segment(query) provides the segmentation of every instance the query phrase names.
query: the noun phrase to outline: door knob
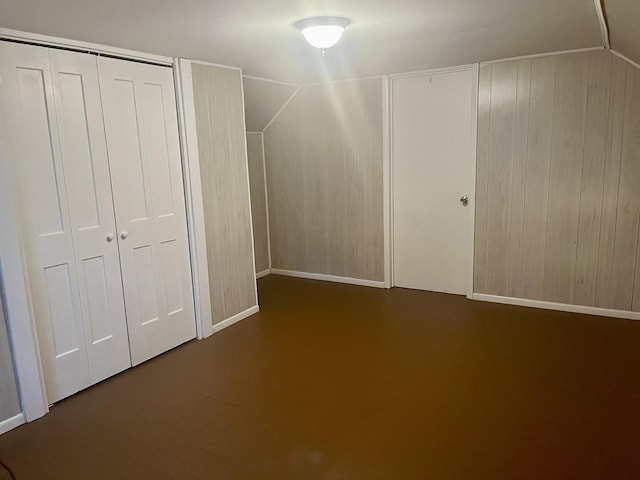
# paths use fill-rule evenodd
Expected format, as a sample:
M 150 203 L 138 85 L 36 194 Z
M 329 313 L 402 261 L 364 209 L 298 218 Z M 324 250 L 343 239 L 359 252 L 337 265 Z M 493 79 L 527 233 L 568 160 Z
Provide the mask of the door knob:
M 465 195 L 460 198 L 460 202 L 464 207 L 468 206 L 469 202 L 469 200 L 468 196 Z
M 120 238 L 123 240 L 127 238 L 128 236 L 128 232 L 126 231 L 122 231 L 120 234 Z
M 108 242 L 112 242 L 114 240 L 115 236 L 113 233 L 108 233 L 106 237 L 106 241 Z

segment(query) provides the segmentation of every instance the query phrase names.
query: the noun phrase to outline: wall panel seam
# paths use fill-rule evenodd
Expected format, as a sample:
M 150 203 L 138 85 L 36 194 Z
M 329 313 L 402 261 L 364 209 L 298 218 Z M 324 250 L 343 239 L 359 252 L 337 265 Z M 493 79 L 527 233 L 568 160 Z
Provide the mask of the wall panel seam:
M 507 254 L 507 271 L 506 294 L 511 290 L 511 285 L 512 281 L 511 274 L 511 251 L 513 246 L 511 240 L 513 236 L 513 223 L 512 219 L 513 211 L 513 198 L 514 190 L 513 186 L 514 178 L 516 151 L 515 153 L 516 144 L 518 121 L 518 106 L 520 79 L 520 63 L 516 62 L 516 69 L 515 100 L 513 108 L 513 124 L 512 129 L 513 133 L 511 143 L 511 161 L 510 184 L 508 216 L 509 221 L 508 230 L 509 246 Z

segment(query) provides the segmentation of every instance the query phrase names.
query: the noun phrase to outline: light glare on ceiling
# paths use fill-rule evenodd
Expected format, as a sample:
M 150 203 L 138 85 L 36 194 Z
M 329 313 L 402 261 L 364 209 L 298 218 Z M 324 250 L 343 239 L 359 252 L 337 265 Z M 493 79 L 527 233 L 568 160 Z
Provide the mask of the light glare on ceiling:
M 296 26 L 301 32 L 309 44 L 319 49 L 323 50 L 334 46 L 340 39 L 346 27 L 350 23 L 347 19 L 336 17 L 315 17 L 297 22 Z

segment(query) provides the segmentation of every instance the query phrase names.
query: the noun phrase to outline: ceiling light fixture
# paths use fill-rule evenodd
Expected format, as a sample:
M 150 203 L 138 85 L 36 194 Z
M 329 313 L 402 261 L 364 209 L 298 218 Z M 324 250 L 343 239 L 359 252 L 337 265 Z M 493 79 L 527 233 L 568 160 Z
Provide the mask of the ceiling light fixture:
M 315 17 L 298 21 L 294 26 L 298 28 L 309 44 L 323 51 L 335 45 L 340 39 L 345 29 L 350 23 L 348 19 L 340 17 Z

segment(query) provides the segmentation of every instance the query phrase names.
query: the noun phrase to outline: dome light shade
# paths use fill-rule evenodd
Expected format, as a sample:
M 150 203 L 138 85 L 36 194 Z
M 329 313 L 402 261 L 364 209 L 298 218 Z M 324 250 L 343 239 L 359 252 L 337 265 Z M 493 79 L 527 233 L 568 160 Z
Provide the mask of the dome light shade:
M 334 46 L 340 39 L 346 27 L 350 23 L 347 19 L 339 17 L 315 17 L 297 22 L 295 26 L 299 29 L 309 44 L 319 49 L 323 50 Z

